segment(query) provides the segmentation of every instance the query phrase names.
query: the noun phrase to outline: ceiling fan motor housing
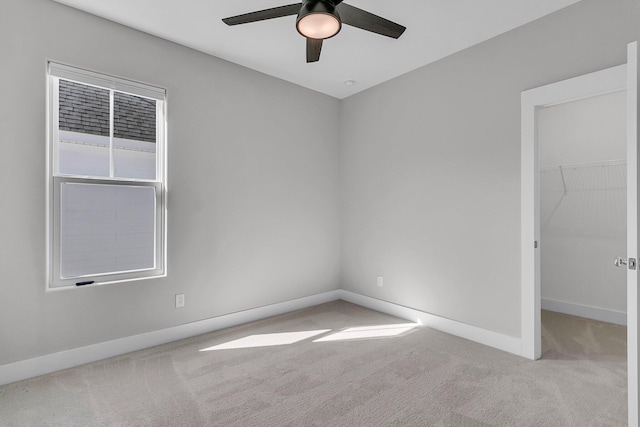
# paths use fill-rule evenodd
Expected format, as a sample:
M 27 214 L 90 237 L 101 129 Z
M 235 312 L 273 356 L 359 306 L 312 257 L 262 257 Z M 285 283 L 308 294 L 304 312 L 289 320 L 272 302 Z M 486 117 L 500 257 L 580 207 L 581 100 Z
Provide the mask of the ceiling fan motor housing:
M 308 38 L 317 39 L 326 39 L 334 36 L 341 30 L 342 24 L 339 14 L 334 7 L 342 1 L 322 0 L 307 0 L 303 2 L 296 21 L 296 28 L 301 35 Z

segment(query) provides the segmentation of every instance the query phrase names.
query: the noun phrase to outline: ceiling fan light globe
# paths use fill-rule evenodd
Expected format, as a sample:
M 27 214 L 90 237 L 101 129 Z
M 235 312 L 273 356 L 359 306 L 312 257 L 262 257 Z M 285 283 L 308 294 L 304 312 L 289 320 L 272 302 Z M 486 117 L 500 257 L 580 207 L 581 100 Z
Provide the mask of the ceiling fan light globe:
M 341 30 L 341 22 L 335 15 L 328 13 L 310 13 L 299 18 L 296 25 L 298 32 L 305 37 L 315 39 L 326 39 L 334 36 Z

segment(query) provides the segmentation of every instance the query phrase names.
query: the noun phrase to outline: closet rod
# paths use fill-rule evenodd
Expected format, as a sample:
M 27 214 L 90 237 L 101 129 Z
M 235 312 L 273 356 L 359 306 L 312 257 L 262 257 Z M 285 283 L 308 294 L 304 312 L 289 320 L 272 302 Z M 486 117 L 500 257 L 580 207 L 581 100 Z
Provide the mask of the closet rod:
M 574 164 L 562 165 L 558 165 L 540 168 L 540 172 L 546 172 L 556 170 L 560 170 L 570 168 L 595 167 L 602 167 L 617 166 L 626 165 L 626 160 L 608 160 L 606 161 L 594 162 L 590 163 Z

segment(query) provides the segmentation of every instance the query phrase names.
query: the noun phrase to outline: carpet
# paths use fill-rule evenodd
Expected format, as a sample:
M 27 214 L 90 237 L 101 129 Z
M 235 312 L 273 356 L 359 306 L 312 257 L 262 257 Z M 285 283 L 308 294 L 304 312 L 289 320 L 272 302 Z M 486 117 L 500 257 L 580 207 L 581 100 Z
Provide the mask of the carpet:
M 342 301 L 338 301 L 182 340 L 0 387 L 0 426 L 488 426 L 625 426 L 627 414 L 625 327 L 543 312 L 544 359 L 535 362 L 450 335 Z

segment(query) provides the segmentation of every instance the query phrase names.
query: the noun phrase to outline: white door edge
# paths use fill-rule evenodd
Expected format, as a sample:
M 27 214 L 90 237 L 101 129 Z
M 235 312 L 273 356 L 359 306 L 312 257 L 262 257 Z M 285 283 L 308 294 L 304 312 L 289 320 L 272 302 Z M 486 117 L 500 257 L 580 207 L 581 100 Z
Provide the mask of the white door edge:
M 638 64 L 639 58 L 637 41 L 628 45 L 627 66 L 627 106 L 626 110 L 627 128 L 627 253 L 620 256 L 638 259 L 639 250 L 638 243 L 638 191 L 640 186 L 638 182 L 638 130 L 639 122 L 638 93 L 640 89 Z M 639 418 L 639 389 L 638 344 L 639 340 L 638 313 L 638 270 L 628 268 L 627 273 L 627 366 L 628 388 L 628 426 L 638 427 Z

